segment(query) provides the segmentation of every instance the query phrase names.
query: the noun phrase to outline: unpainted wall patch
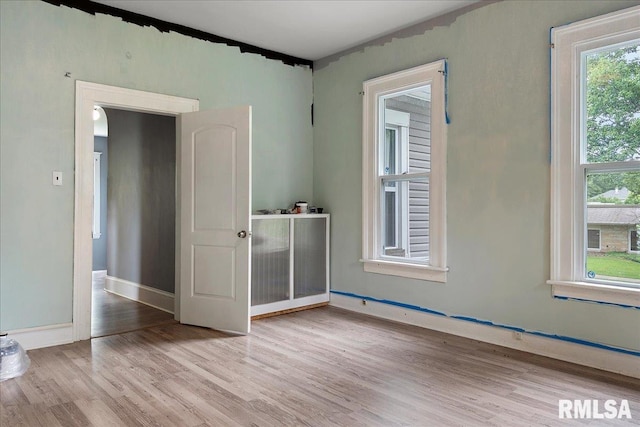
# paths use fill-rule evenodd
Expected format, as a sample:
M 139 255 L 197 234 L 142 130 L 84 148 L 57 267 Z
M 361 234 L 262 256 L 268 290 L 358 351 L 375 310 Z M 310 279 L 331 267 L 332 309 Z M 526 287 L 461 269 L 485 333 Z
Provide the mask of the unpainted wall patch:
M 188 27 L 116 8 L 111 6 L 84 0 L 43 0 L 44 2 L 58 6 L 65 6 L 83 11 L 95 16 L 98 13 L 113 16 L 121 19 L 125 22 L 135 24 L 141 26 L 150 26 L 155 28 L 161 32 L 173 32 L 209 42 L 224 44 L 231 47 L 238 47 L 242 53 L 249 53 L 258 54 L 268 59 L 278 60 L 287 65 L 296 66 L 305 66 L 313 69 L 313 61 L 300 58 L 223 37 Z

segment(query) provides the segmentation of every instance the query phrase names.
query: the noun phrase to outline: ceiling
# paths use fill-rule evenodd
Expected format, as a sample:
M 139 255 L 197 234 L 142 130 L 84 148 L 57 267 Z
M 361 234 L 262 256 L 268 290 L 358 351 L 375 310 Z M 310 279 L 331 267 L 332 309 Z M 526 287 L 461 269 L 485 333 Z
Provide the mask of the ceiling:
M 280 0 L 248 0 L 240 1 L 218 0 L 95 0 L 95 2 L 180 25 L 307 60 L 318 60 L 394 32 L 474 3 L 479 0 Z

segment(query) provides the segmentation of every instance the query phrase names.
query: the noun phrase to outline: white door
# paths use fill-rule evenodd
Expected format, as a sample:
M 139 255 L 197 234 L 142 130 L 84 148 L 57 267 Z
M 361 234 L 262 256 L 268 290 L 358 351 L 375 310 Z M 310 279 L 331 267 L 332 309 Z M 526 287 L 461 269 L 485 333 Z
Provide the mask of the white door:
M 177 134 L 180 138 L 178 154 L 180 196 L 177 220 L 180 224 L 180 323 L 202 326 L 240 334 L 248 334 L 250 329 L 250 238 L 251 188 L 251 106 L 215 111 L 204 111 L 181 114 L 177 121 Z

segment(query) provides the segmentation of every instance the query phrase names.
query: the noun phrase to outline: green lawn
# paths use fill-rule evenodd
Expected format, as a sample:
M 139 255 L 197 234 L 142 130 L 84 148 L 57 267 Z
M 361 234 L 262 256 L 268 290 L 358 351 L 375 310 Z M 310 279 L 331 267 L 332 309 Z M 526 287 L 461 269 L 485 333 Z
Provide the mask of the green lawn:
M 623 278 L 640 280 L 640 255 L 636 254 L 630 254 L 623 252 L 612 252 L 604 254 L 588 254 L 587 259 L 587 271 L 591 271 L 595 272 L 596 276 L 606 276 Z

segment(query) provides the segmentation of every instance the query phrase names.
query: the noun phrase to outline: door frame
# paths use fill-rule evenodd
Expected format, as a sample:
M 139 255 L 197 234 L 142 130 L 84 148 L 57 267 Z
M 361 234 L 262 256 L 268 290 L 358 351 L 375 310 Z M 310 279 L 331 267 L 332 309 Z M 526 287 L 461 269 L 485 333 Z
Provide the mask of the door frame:
M 74 241 L 73 268 L 73 315 L 72 319 L 73 341 L 91 339 L 92 256 L 93 176 L 93 141 L 94 133 L 92 116 L 94 105 L 132 111 L 172 116 L 199 110 L 199 100 L 179 97 L 88 82 L 77 80 L 76 84 L 75 125 Z M 179 321 L 180 293 L 180 246 L 176 243 L 176 272 L 174 317 Z M 176 197 L 176 242 L 180 242 L 179 196 L 177 192 Z M 176 185 L 180 175 L 180 149 L 176 143 Z

